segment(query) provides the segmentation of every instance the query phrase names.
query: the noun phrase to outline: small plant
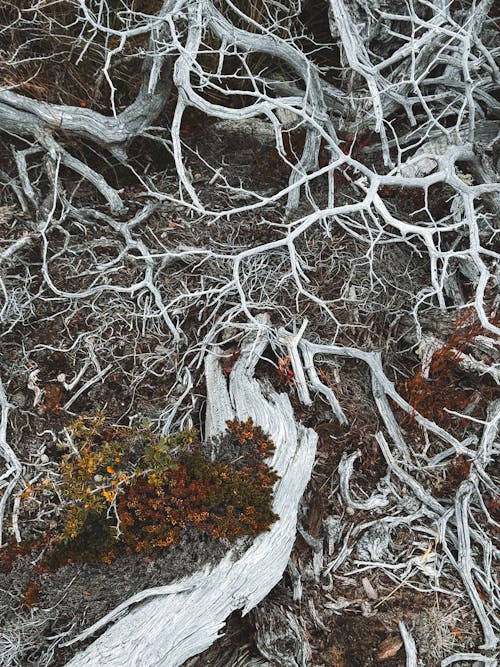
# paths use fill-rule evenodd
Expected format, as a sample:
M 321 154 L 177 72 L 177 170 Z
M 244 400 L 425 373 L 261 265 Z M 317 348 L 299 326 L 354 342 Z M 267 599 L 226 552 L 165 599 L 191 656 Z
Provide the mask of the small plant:
M 212 462 L 203 452 L 199 442 L 195 442 L 192 434 L 183 435 L 182 440 L 193 446 L 181 450 L 175 458 L 165 458 L 161 465 L 148 472 L 139 473 L 118 500 L 117 510 L 123 532 L 122 540 L 131 548 L 138 552 L 169 546 L 179 540 L 183 529 L 189 526 L 214 538 L 224 538 L 232 541 L 241 535 L 255 535 L 267 529 L 277 518 L 272 509 L 272 489 L 277 476 L 263 460 L 273 452 L 273 443 L 249 419 L 246 423 L 228 422 L 228 437 L 240 446 L 239 466 L 225 461 Z M 145 455 L 145 461 L 151 461 L 149 449 Z
M 485 333 L 474 311 L 470 310 L 456 320 L 454 330 L 442 347 L 434 353 L 426 374 L 421 365 L 412 378 L 404 383 L 401 388 L 408 401 L 415 411 L 436 422 L 445 428 L 451 428 L 457 424 L 457 418 L 447 410 L 461 413 L 467 409 L 471 410 L 473 415 L 477 415 L 480 408 L 488 401 L 495 389 L 488 386 L 487 379 L 483 377 L 478 380 L 467 376 L 467 384 L 464 383 L 465 373 L 460 367 L 460 355 L 467 352 L 477 336 Z
M 40 583 L 34 580 L 30 580 L 27 585 L 25 590 L 22 596 L 22 602 L 26 607 L 31 608 L 37 606 L 42 587 Z
M 63 480 L 61 492 L 70 503 L 62 536 L 65 541 L 74 540 L 84 531 L 91 517 L 106 512 L 109 505 L 115 499 L 118 487 L 127 477 L 125 452 L 130 448 L 126 441 L 131 439 L 131 430 L 123 427 L 110 428 L 105 426 L 105 416 L 100 412 L 93 419 L 79 418 L 70 423 L 68 430 L 78 452 L 64 455 L 61 466 Z
M 460 454 L 447 464 L 446 475 L 439 488 L 440 494 L 446 497 L 452 497 L 455 493 L 462 482 L 469 477 L 471 466 L 471 462 L 465 454 Z
M 20 543 L 21 544 L 15 543 L 3 546 L 0 550 L 0 574 L 3 574 L 11 572 L 17 559 L 21 557 L 29 555 L 38 548 L 45 546 L 45 540 L 40 538 L 37 540 L 27 540 Z
M 281 383 L 289 387 L 293 386 L 294 378 L 294 373 L 291 367 L 291 360 L 289 356 L 278 359 L 278 367 L 276 371 L 277 376 L 280 382 Z
M 225 439 L 229 451 L 239 453 L 233 460 L 212 461 L 205 453 L 196 430 L 190 429 L 168 438 L 155 435 L 148 426 L 131 428 L 106 426 L 104 414 L 100 413 L 92 418 L 78 418 L 68 425 L 72 451 L 64 456 L 61 465 L 62 479 L 61 494 L 67 505 L 64 523 L 60 533 L 53 543 L 47 562 L 51 570 L 76 561 L 112 561 L 123 549 L 143 554 L 170 546 L 180 540 L 183 530 L 189 527 L 214 539 L 234 540 L 242 535 L 255 535 L 268 529 L 277 518 L 272 509 L 272 494 L 277 475 L 264 461 L 274 450 L 273 442 L 250 420 L 229 422 Z
M 155 471 L 163 470 L 167 470 L 175 467 L 175 455 L 188 449 L 200 438 L 197 429 L 188 429 L 177 434 L 169 438 L 163 437 L 154 440 L 146 446 L 143 458 L 143 467 L 150 468 Z

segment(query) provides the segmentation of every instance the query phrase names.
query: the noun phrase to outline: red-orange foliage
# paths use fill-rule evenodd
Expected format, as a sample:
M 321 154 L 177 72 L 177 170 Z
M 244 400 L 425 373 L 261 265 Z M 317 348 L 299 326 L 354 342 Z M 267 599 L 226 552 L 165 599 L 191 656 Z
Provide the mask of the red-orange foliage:
M 29 608 L 35 607 L 38 603 L 40 594 L 42 587 L 40 583 L 34 580 L 30 580 L 23 594 L 21 599 L 23 604 Z
M 500 523 L 500 496 L 492 498 L 488 501 L 488 511 L 495 522 Z
M 273 487 L 278 475 L 264 462 L 274 449 L 273 442 L 250 420 L 229 422 L 220 448 L 227 460 L 212 461 L 205 453 L 194 428 L 168 438 L 157 435 L 147 428 L 106 427 L 103 413 L 93 418 L 76 420 L 69 425 L 80 456 L 66 455 L 62 463 L 63 482 L 61 491 L 66 501 L 65 523 L 58 535 L 46 534 L 40 540 L 10 546 L 0 550 L 0 572 L 9 572 L 18 558 L 44 545 L 46 553 L 35 569 L 37 573 L 56 570 L 65 565 L 77 562 L 111 562 L 125 549 L 143 553 L 171 546 L 180 540 L 183 530 L 191 528 L 214 539 L 223 538 L 232 541 L 242 535 L 255 535 L 268 529 L 277 518 L 272 509 Z M 28 606 L 36 603 L 36 589 L 33 584 L 25 594 L 23 601 Z M 115 504 L 116 513 L 108 511 L 111 504 Z M 119 521 L 118 532 L 115 518 L 117 514 Z
M 0 550 L 0 573 L 7 573 L 11 571 L 16 560 L 19 557 L 25 556 L 31 553 L 37 547 L 41 545 L 41 540 L 31 540 L 23 542 L 20 544 L 15 543 L 3 546 Z
M 189 526 L 214 538 L 225 538 L 231 541 L 242 535 L 255 535 L 267 529 L 277 518 L 272 509 L 272 487 L 277 478 L 276 473 L 268 467 L 264 460 L 273 450 L 273 443 L 249 419 L 246 423 L 228 422 L 228 435 L 242 448 L 237 467 L 234 463 L 222 461 L 213 462 L 198 448 L 180 453 L 174 463 L 163 470 L 143 473 L 135 478 L 118 499 L 117 508 L 122 534 L 121 539 L 131 548 L 138 552 L 169 546 L 179 541 L 183 529 Z
M 459 367 L 460 355 L 468 351 L 477 336 L 486 333 L 482 327 L 474 310 L 470 309 L 461 317 L 456 320 L 454 330 L 441 349 L 434 353 L 426 379 L 421 366 L 410 380 L 406 381 L 400 389 L 412 407 L 419 413 L 446 428 L 451 428 L 458 420 L 446 410 L 462 413 L 469 407 L 474 407 L 471 414 L 477 414 L 486 401 L 492 398 L 495 390 L 485 377 L 472 377 Z M 468 420 L 462 419 L 460 421 L 465 424 Z
M 278 360 L 278 367 L 276 373 L 280 382 L 281 383 L 289 387 L 293 385 L 294 377 L 294 373 L 291 367 L 291 360 L 289 356 L 287 356 Z
M 471 465 L 471 461 L 464 455 L 462 454 L 457 456 L 447 465 L 446 472 L 446 477 L 440 486 L 440 494 L 446 496 L 453 496 L 462 482 L 469 477 Z

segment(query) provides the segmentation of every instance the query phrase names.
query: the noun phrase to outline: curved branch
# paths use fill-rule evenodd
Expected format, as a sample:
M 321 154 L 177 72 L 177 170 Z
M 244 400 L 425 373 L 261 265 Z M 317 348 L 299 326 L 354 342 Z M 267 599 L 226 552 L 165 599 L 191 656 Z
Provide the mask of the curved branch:
M 253 377 L 254 368 L 267 341 L 263 335 L 254 340 L 247 340 L 229 378 L 229 393 L 216 355 L 208 355 L 206 362 L 208 409 L 207 428 L 211 434 L 225 427 L 224 420 L 232 415 L 243 421 L 249 417 L 271 435 L 276 447 L 271 463 L 281 478 L 276 486 L 273 509 L 280 517 L 267 533 L 256 538 L 243 554 L 237 546 L 216 566 L 177 582 L 174 588 L 168 586 L 144 592 L 126 602 L 71 642 L 86 639 L 109 622 L 117 621 L 84 652 L 77 655 L 68 663 L 68 667 L 80 667 L 98 664 L 120 667 L 126 662 L 147 667 L 160 664 L 180 665 L 190 657 L 208 648 L 215 640 L 227 617 L 233 610 L 240 609 L 246 614 L 261 601 L 280 579 L 286 567 L 296 534 L 297 507 L 312 470 L 317 437 L 313 431 L 295 423 L 288 396 L 270 391 L 264 396 L 260 382 Z M 218 403 L 227 406 L 231 396 L 232 413 L 219 409 Z M 143 602 L 150 593 L 154 597 Z M 137 602 L 143 603 L 130 609 Z M 126 610 L 127 616 L 119 617 Z

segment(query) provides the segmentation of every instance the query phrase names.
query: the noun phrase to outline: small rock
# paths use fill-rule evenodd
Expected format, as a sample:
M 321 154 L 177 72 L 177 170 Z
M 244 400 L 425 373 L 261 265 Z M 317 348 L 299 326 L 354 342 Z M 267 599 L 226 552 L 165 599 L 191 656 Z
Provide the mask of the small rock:
M 363 578 L 362 579 L 362 584 L 366 594 L 368 598 L 372 600 L 376 600 L 378 599 L 378 595 L 376 591 L 369 580 L 365 577 Z
M 362 616 L 364 617 L 368 617 L 372 616 L 377 612 L 374 612 L 371 605 L 368 601 L 364 600 L 362 601 L 361 602 L 361 608 Z

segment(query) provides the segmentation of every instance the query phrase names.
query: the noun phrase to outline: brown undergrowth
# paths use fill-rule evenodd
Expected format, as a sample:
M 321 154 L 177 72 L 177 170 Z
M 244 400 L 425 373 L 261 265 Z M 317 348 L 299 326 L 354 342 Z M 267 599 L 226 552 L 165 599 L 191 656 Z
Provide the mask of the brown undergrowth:
M 454 329 L 441 348 L 434 352 L 426 373 L 422 363 L 411 378 L 400 385 L 398 390 L 413 408 L 417 412 L 448 430 L 454 431 L 458 425 L 464 427 L 468 421 L 467 416 L 480 418 L 485 407 L 499 392 L 492 379 L 485 375 L 472 374 L 464 369 L 460 362 L 462 356 L 470 353 L 478 336 L 488 335 L 480 323 L 474 310 L 470 309 L 455 321 Z M 497 314 L 491 321 L 498 324 L 500 320 Z M 453 413 L 466 414 L 464 418 Z

